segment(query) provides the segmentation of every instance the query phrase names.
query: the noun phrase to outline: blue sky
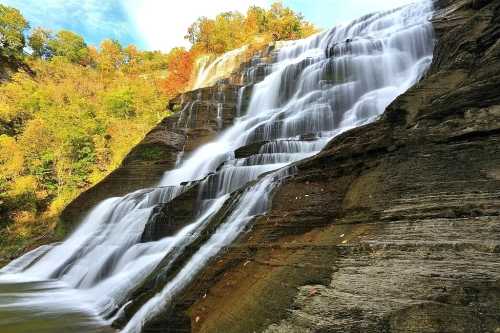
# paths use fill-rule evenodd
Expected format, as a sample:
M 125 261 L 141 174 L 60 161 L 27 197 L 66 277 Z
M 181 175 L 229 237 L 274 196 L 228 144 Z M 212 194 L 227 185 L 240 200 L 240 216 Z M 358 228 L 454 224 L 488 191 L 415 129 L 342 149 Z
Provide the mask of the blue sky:
M 175 46 L 188 46 L 183 38 L 189 25 L 199 17 L 204 16 L 212 17 L 223 11 L 235 10 L 244 11 L 251 5 L 268 6 L 272 1 L 268 0 L 150 0 L 0 0 L 0 3 L 16 7 L 21 10 L 24 16 L 29 20 L 32 27 L 42 26 L 53 30 L 68 29 L 83 35 L 88 43 L 96 45 L 106 38 L 118 39 L 124 45 L 132 43 L 143 49 L 158 49 L 166 51 Z M 306 18 L 318 26 L 324 28 L 329 28 L 338 23 L 348 21 L 372 11 L 390 9 L 411 2 L 410 0 L 284 0 L 285 4 L 297 11 L 303 13 Z

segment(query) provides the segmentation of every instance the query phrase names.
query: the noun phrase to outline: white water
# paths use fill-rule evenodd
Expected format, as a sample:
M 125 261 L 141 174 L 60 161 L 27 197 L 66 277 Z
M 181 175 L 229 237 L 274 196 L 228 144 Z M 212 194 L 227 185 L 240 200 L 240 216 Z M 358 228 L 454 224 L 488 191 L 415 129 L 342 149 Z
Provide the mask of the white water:
M 287 165 L 318 153 L 333 137 L 349 129 L 375 120 L 395 98 L 415 84 L 425 72 L 432 60 L 433 32 L 428 19 L 432 12 L 430 3 L 425 1 L 398 10 L 371 15 L 304 40 L 285 44 L 278 53 L 270 74 L 254 87 L 252 98 L 248 110 L 239 110 L 243 116 L 215 141 L 200 148 L 174 170 L 166 173 L 157 189 L 139 191 L 122 198 L 113 198 L 102 203 L 92 211 L 79 228 L 67 241 L 52 248 L 45 247 L 25 255 L 2 270 L 1 281 L 55 281 L 58 293 L 16 294 L 13 301 L 0 303 L 0 307 L 32 308 L 43 313 L 45 307 L 72 307 L 77 303 L 84 311 L 109 321 L 126 300 L 131 290 L 145 279 L 167 255 L 178 257 L 189 244 L 206 230 L 207 225 L 230 197 L 231 193 L 253 180 L 260 179 L 246 190 L 237 201 L 229 217 L 220 224 L 210 238 L 195 250 L 183 268 L 168 281 L 162 291 L 148 301 L 129 321 L 123 332 L 140 332 L 144 323 L 158 315 L 169 303 L 221 249 L 231 244 L 253 218 L 267 211 L 270 191 L 284 178 L 293 172 Z M 198 217 L 177 234 L 155 242 L 141 242 L 141 236 L 155 206 L 173 199 L 185 190 L 181 183 L 202 179 Z M 265 141 L 257 155 L 236 160 L 234 151 L 248 143 Z M 222 119 L 222 105 L 218 118 Z M 269 174 L 259 179 L 260 174 Z
M 244 56 L 249 46 L 244 46 L 226 53 L 225 53 L 212 61 L 209 56 L 200 57 L 197 64 L 196 77 L 195 81 L 191 88 L 194 90 L 214 85 L 218 80 L 226 78 L 238 68 L 244 60 Z

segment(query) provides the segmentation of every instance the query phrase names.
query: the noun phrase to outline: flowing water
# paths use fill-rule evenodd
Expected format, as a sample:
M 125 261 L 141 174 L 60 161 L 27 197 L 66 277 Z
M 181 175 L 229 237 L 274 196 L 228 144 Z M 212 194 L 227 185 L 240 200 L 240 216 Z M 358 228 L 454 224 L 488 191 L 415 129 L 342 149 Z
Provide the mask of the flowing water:
M 197 60 L 196 67 L 197 76 L 191 88 L 194 90 L 197 89 L 212 86 L 219 80 L 227 77 L 237 69 L 245 59 L 245 54 L 248 50 L 248 46 L 243 46 L 243 47 L 230 51 L 211 61 L 211 56 L 202 56 Z
M 165 175 L 157 188 L 138 191 L 121 198 L 110 198 L 92 210 L 79 227 L 66 241 L 37 249 L 14 261 L 0 271 L 0 332 L 106 332 L 133 290 L 161 263 L 164 270 L 190 246 L 195 247 L 182 268 L 171 277 L 162 290 L 143 305 L 128 322 L 122 332 L 140 332 L 143 325 L 167 307 L 171 301 L 221 249 L 231 244 L 249 225 L 255 216 L 265 214 L 270 200 L 270 192 L 285 178 L 294 173 L 293 163 L 316 154 L 336 135 L 352 128 L 374 121 L 396 97 L 403 93 L 419 80 L 431 63 L 434 43 L 432 26 L 428 21 L 433 9 L 430 2 L 422 1 L 417 4 L 387 12 L 372 14 L 304 40 L 286 43 L 277 51 L 269 72 L 263 81 L 255 84 L 249 106 L 244 110 L 239 102 L 237 121 L 213 142 L 203 146 Z M 197 217 L 175 235 L 156 241 L 143 241 L 142 235 L 157 205 L 173 200 L 187 189 L 186 182 L 200 181 Z M 211 227 L 210 223 L 228 200 L 234 200 L 231 212 L 204 242 L 195 241 Z M 262 142 L 259 153 L 246 158 L 236 158 L 234 152 L 237 148 L 256 142 Z M 251 69 L 244 77 L 245 84 L 240 91 L 240 96 L 254 83 Z M 234 192 L 243 189 L 235 199 Z

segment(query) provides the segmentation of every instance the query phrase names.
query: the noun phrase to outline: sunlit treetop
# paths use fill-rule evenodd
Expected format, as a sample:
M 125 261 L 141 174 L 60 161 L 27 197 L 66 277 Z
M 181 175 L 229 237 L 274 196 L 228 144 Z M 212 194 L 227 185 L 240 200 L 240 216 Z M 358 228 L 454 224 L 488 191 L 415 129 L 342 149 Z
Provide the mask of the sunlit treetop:
M 245 15 L 238 12 L 227 12 L 219 14 L 215 19 L 211 19 L 204 17 L 200 18 L 188 28 L 188 32 L 185 38 L 193 44 L 193 48 L 206 53 L 211 53 L 220 54 L 253 42 L 257 38 L 267 41 L 290 40 L 304 38 L 316 32 L 316 28 L 311 24 L 304 20 L 303 16 L 284 6 L 279 2 L 275 2 L 269 10 L 256 6 L 250 7 Z
M 29 25 L 18 9 L 6 6 L 0 4 L 0 55 L 9 58 L 18 58 L 22 57 L 24 47 L 26 42 L 24 34 L 27 29 L 29 29 Z

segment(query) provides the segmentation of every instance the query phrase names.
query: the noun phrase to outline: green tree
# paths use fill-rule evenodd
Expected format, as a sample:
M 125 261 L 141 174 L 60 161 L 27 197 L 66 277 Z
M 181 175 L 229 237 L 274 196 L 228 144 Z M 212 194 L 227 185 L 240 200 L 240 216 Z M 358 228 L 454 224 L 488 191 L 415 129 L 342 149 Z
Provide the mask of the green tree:
M 310 24 L 304 21 L 303 16 L 286 7 L 280 2 L 276 2 L 272 4 L 270 11 L 268 10 L 266 22 L 268 31 L 271 32 L 274 40 L 290 40 L 302 38 L 315 31 L 314 27 Z
M 0 4 L 0 55 L 4 57 L 21 59 L 23 53 L 23 49 L 26 43 L 24 33 L 29 27 L 28 23 L 22 15 L 17 9 Z
M 162 90 L 162 81 L 168 76 L 168 67 L 186 82 L 192 66 L 188 51 L 180 52 L 183 61 L 174 61 L 171 56 L 157 51 L 144 53 L 133 46 L 123 48 L 115 41 L 110 40 L 103 42 L 99 49 L 87 45 L 82 37 L 69 31 L 62 31 L 53 34 L 42 28 L 33 29 L 25 41 L 23 34 L 28 26 L 18 11 L 0 5 L 0 63 L 13 55 L 21 57 L 26 43 L 33 51 L 33 56 L 19 59 L 25 61 L 24 69 L 10 76 L 9 81 L 0 84 L 0 241 L 17 249 L 36 236 L 51 234 L 55 216 L 82 191 L 101 180 L 120 164 L 132 146 L 138 143 L 154 125 L 168 115 L 166 108 L 167 96 Z M 0 248 L 0 260 L 5 252 Z
M 108 92 L 104 98 L 104 104 L 106 108 L 110 115 L 120 118 L 125 119 L 133 117 L 136 115 L 136 109 L 134 103 L 135 96 L 133 91 L 129 88 L 120 88 L 120 89 Z
M 37 27 L 39 28 L 34 29 L 29 36 L 28 40 L 28 44 L 33 52 L 33 56 L 44 59 L 48 59 L 52 57 L 52 52 L 49 46 L 49 42 L 52 38 L 52 34 L 50 30 L 45 29 L 41 27 Z
M 50 50 L 54 56 L 62 57 L 73 63 L 83 64 L 87 64 L 89 61 L 89 51 L 83 37 L 77 34 L 70 31 L 64 30 L 59 31 L 54 39 L 49 40 L 48 45 Z

